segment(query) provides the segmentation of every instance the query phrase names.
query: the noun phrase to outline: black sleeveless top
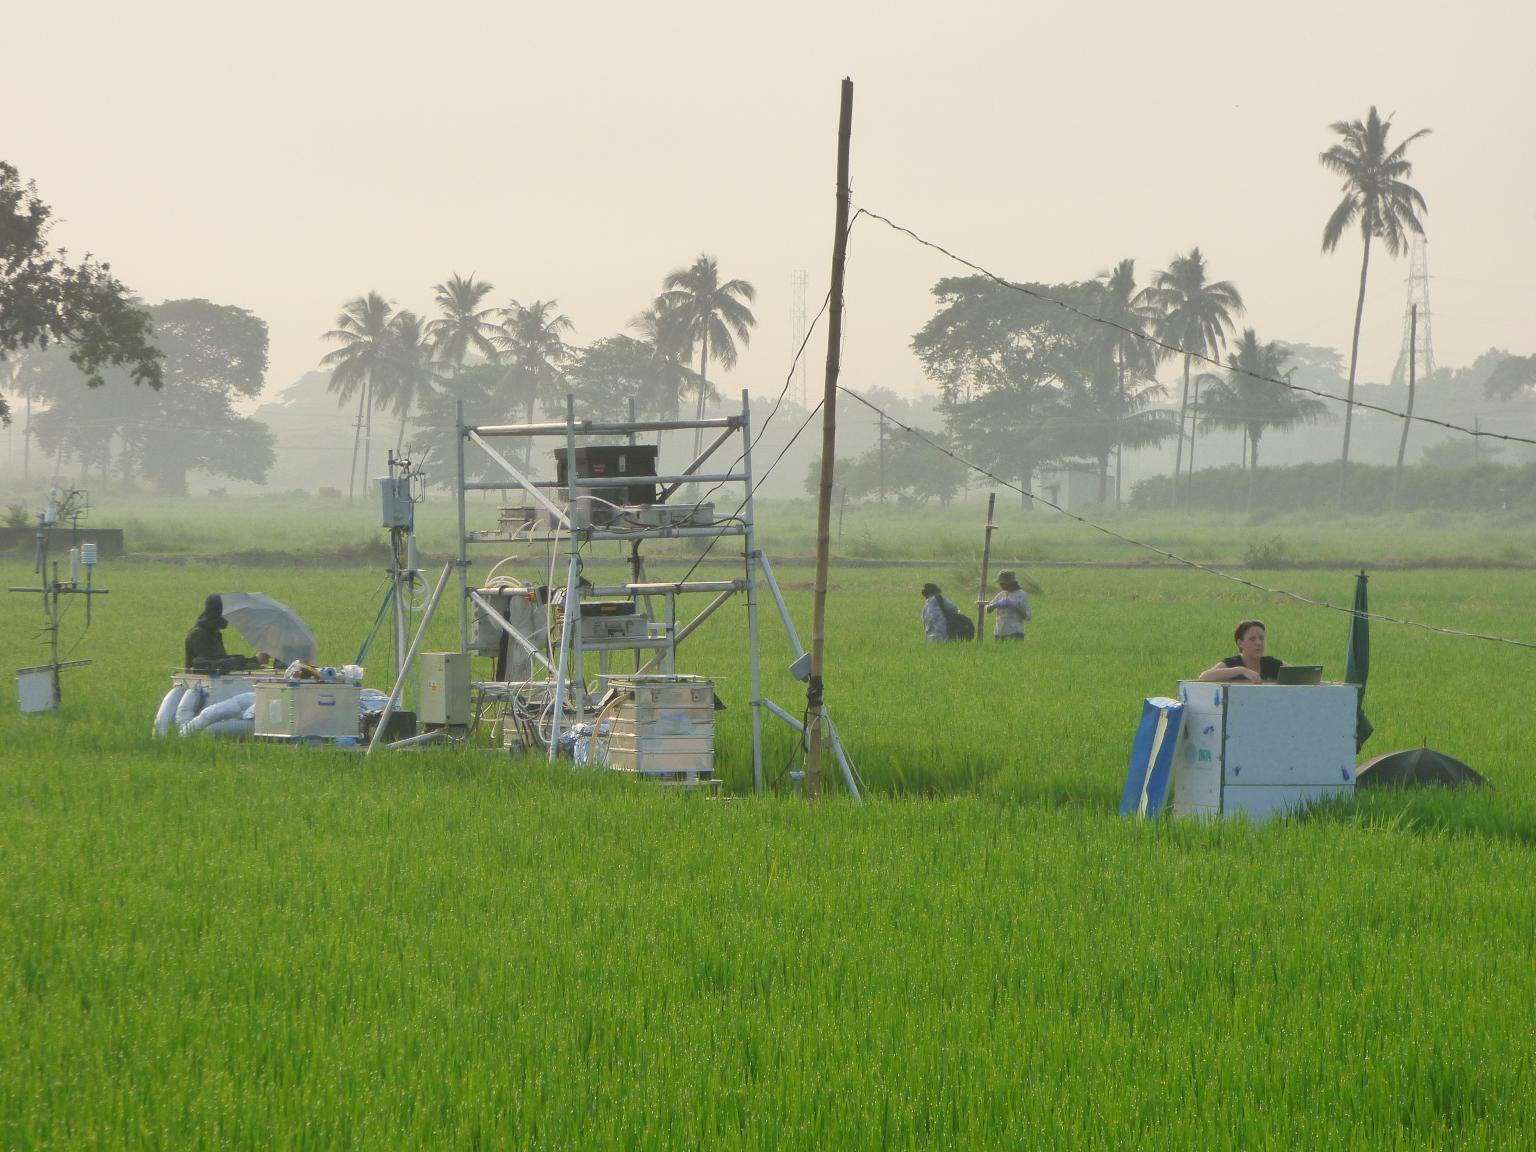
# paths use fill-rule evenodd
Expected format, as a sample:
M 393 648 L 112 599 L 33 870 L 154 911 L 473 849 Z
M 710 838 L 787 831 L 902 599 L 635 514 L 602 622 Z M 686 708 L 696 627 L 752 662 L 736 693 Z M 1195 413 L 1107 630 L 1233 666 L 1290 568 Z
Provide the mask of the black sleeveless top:
M 1283 665 L 1283 661 L 1267 655 L 1260 658 L 1260 670 L 1261 680 L 1265 682 L 1273 682 L 1277 680 L 1278 672 Z M 1239 654 L 1223 659 L 1222 664 L 1227 667 L 1236 667 L 1243 666 L 1243 659 Z

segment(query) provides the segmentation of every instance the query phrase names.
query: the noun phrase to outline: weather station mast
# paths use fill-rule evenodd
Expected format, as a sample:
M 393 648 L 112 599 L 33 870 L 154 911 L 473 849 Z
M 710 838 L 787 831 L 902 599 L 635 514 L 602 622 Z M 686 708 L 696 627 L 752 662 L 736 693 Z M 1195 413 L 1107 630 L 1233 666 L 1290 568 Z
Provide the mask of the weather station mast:
M 41 576 L 40 586 L 10 587 L 10 592 L 42 594 L 44 615 L 43 633 L 47 638 L 50 655 L 49 664 L 19 669 L 16 673 L 19 709 L 23 713 L 58 712 L 61 696 L 59 671 L 92 663 L 89 659 L 60 660 L 60 626 L 69 604 L 67 597 L 84 596 L 86 630 L 91 624 L 91 597 L 108 594 L 108 589 L 94 587 L 93 578 L 98 546 L 92 541 L 79 541 L 79 523 L 89 512 L 88 493 L 74 488 L 62 493 L 55 489 L 38 519 L 34 572 Z M 58 560 L 49 560 L 48 551 L 53 528 L 66 520 L 70 526 L 70 543 L 67 580 L 60 577 Z M 83 586 L 79 578 L 82 566 L 86 574 Z

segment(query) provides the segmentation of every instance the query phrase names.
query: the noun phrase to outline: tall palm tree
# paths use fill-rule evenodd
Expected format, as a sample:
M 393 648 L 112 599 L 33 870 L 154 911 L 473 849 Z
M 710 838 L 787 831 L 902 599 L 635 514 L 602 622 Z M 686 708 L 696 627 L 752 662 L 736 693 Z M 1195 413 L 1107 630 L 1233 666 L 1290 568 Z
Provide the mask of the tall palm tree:
M 1151 285 L 1137 299 L 1154 312 L 1153 329 L 1160 340 L 1182 351 L 1184 380 L 1179 419 L 1179 436 L 1174 479 L 1174 499 L 1177 499 L 1178 479 L 1182 469 L 1183 435 L 1189 407 L 1191 366 L 1194 356 L 1213 357 L 1225 349 L 1226 335 L 1234 329 L 1233 315 L 1244 312 L 1244 304 L 1236 287 L 1229 281 L 1209 281 L 1204 258 L 1197 246 L 1186 255 L 1174 257 L 1167 269 L 1156 274 Z M 1193 432 L 1191 428 L 1191 456 L 1193 452 Z
M 1226 375 L 1201 374 L 1208 387 L 1199 422 L 1204 428 L 1241 431 L 1245 434 L 1249 480 L 1247 505 L 1250 509 L 1262 435 L 1269 429 L 1280 431 L 1306 424 L 1316 424 L 1327 417 L 1326 403 L 1280 384 L 1289 350 L 1275 342 L 1261 343 L 1252 327 L 1245 330 L 1229 357 Z
M 324 334 L 324 339 L 343 345 L 322 358 L 321 365 L 333 368 L 328 390 L 337 394 L 339 404 L 346 404 L 354 393 L 360 397 L 348 497 L 350 503 L 354 495 L 359 436 L 363 445 L 363 469 L 366 476 L 371 448 L 371 414 L 376 384 L 387 389 L 392 366 L 390 360 L 392 306 L 375 291 L 347 303 L 337 319 L 335 329 Z
M 1318 157 L 1323 166 L 1341 177 L 1344 196 L 1326 223 L 1321 246 L 1325 253 L 1333 251 L 1346 230 L 1358 219 L 1363 243 L 1362 265 L 1352 339 L 1338 496 L 1342 508 L 1345 496 L 1359 342 L 1372 238 L 1379 238 L 1393 257 L 1405 249 L 1410 233 L 1424 234 L 1419 214 L 1428 210 L 1422 195 L 1405 181 L 1412 176 L 1412 164 L 1404 157 L 1408 145 L 1429 133 L 1429 129 L 1418 130 L 1389 152 L 1387 142 L 1391 119 L 1382 120 L 1373 104 L 1365 121 L 1337 121 L 1329 129 L 1342 138 Z
M 689 352 L 698 346 L 700 354 L 698 379 L 695 386 L 697 398 L 696 419 L 702 420 L 711 391 L 707 373 L 711 359 L 727 370 L 734 368 L 738 358 L 736 340 L 747 346 L 755 319 L 747 305 L 755 299 L 755 288 L 749 283 L 738 278 L 721 283 L 717 260 L 702 253 L 690 267 L 675 270 L 666 277 L 657 305 L 678 312 L 686 335 Z M 695 459 L 701 450 L 702 431 L 695 429 Z
M 388 363 L 387 386 L 380 388 L 377 399 L 380 406 L 389 403 L 400 422 L 396 453 L 402 450 L 405 427 L 412 409 L 427 397 L 438 377 L 433 365 L 436 350 L 426 335 L 427 325 L 420 316 L 410 310 L 401 310 L 392 317 L 387 355 Z
M 494 309 L 479 307 L 494 287 L 490 282 L 476 280 L 472 274 L 467 279 L 454 274 L 446 282 L 434 285 L 434 300 L 441 314 L 427 325 L 426 334 L 435 349 L 438 360 L 451 366 L 455 372 L 461 366 L 472 349 L 493 363 L 497 359 L 494 341 L 498 327 L 489 319 Z
M 507 364 L 505 382 L 525 405 L 527 422 L 532 423 L 536 405 L 542 403 L 547 407 L 557 402 L 559 385 L 564 368 L 573 352 L 563 337 L 574 330 L 574 325 L 568 316 L 558 312 L 558 300 L 534 300 L 525 306 L 514 299 L 506 307 L 495 310 L 501 321 L 492 339 L 494 348 Z M 525 447 L 524 469 L 530 464 L 532 441 L 529 437 Z

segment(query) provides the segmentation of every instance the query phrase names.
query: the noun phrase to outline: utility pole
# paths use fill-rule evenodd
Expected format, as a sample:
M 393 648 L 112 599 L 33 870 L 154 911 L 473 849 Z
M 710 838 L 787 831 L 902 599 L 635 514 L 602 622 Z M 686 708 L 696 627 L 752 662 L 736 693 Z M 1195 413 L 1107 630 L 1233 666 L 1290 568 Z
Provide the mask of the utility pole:
M 877 421 L 879 440 L 879 472 L 878 476 L 879 488 L 879 501 L 883 506 L 886 502 L 886 418 L 882 411 Z
M 819 797 L 823 732 L 825 613 L 829 567 L 831 506 L 836 440 L 836 404 L 843 316 L 843 297 L 850 199 L 849 172 L 853 86 L 850 78 L 843 78 L 841 89 L 837 158 L 836 213 L 830 291 L 829 320 L 823 402 L 823 427 L 818 504 L 817 548 L 814 589 L 811 664 L 807 686 L 806 728 L 807 748 L 805 788 L 808 800 Z

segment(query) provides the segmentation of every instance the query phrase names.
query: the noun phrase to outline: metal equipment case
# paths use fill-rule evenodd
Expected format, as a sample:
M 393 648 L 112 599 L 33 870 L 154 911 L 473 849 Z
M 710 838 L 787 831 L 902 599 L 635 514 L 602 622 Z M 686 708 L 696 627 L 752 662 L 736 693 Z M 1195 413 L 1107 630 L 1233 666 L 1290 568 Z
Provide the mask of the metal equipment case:
M 358 738 L 361 731 L 359 686 L 315 680 L 289 681 L 257 681 L 255 689 L 254 735 L 261 737 L 296 739 L 321 739 Z
M 713 777 L 714 694 L 712 681 L 690 676 L 614 676 L 609 683 L 617 694 L 609 719 L 607 733 L 607 763 L 613 769 L 655 779 L 703 782 Z

